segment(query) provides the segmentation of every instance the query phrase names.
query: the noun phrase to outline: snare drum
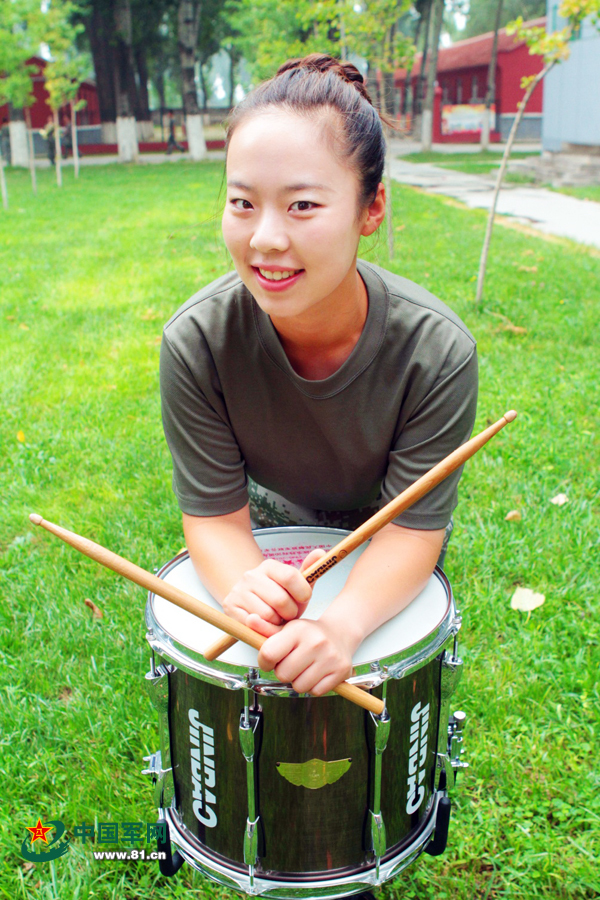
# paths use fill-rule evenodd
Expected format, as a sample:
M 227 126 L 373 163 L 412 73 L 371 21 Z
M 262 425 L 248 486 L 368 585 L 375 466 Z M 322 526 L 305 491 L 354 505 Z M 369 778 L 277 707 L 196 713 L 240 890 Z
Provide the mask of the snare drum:
M 151 756 L 148 770 L 154 779 L 156 803 L 181 856 L 208 877 L 232 889 L 280 900 L 340 897 L 364 891 L 393 877 L 421 852 L 440 828 L 438 812 L 447 805 L 446 772 L 452 771 L 448 738 L 449 701 L 463 665 L 456 655 L 456 637 L 460 624 L 448 579 L 437 568 L 423 592 L 403 611 L 365 639 L 354 657 L 355 676 L 349 680 L 385 699 L 386 713 L 378 718 L 333 693 L 318 698 L 300 694 L 257 667 L 257 651 L 239 642 L 215 661 L 207 662 L 201 652 L 222 635 L 217 629 L 154 594 L 149 594 L 146 616 L 153 663 L 146 679 L 159 716 L 160 751 Z M 265 556 L 299 565 L 313 547 L 331 548 L 347 533 L 337 529 L 294 527 L 261 529 L 253 533 Z M 341 589 L 363 545 L 316 582 L 306 615 L 317 619 Z M 186 551 L 165 565 L 158 576 L 213 606 L 220 608 L 199 581 Z

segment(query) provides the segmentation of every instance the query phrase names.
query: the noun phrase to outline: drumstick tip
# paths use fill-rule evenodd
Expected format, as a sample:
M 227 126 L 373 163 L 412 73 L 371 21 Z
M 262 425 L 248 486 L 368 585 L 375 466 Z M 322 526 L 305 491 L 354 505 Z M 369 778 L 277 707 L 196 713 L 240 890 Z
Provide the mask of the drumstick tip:
M 513 421 L 514 421 L 517 416 L 517 412 L 515 410 L 511 410 L 507 412 L 506 412 L 504 416 L 504 419 L 509 423 Z
M 40 525 L 43 521 L 43 517 L 39 514 L 32 513 L 29 515 L 29 519 L 33 524 L 37 525 Z

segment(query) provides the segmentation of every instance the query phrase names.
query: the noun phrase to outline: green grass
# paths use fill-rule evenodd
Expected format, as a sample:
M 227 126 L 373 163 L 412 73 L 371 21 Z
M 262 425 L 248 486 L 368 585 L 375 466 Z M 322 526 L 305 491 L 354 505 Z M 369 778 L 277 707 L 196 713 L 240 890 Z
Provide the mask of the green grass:
M 166 882 L 152 863 L 97 863 L 78 840 L 64 858 L 29 869 L 18 853 L 26 828 L 41 818 L 59 818 L 71 827 L 84 821 L 154 821 L 151 785 L 140 774 L 143 756 L 158 748 L 157 722 L 143 685 L 149 655 L 144 636 L 144 594 L 28 523 L 31 510 L 98 541 L 148 568 L 163 564 L 182 546 L 180 519 L 170 487 L 170 460 L 161 432 L 157 371 L 161 325 L 185 298 L 228 267 L 220 239 L 216 202 L 222 171 L 217 164 L 84 168 L 77 184 L 69 171 L 59 192 L 49 172 L 39 172 L 39 197 L 32 197 L 26 173 L 8 170 L 11 210 L 0 214 L 2 290 L 0 352 L 2 518 L 0 522 L 0 647 L 2 822 L 0 898 L 169 900 L 191 896 L 233 898 L 186 868 Z M 482 383 L 476 430 L 514 406 L 520 417 L 471 461 L 465 471 L 447 568 L 464 621 L 460 645 L 466 669 L 453 704 L 468 711 L 467 751 L 470 767 L 456 786 L 448 850 L 440 858 L 423 857 L 381 892 L 384 900 L 592 899 L 600 893 L 600 840 L 598 582 L 599 481 L 597 320 L 600 258 L 584 248 L 499 228 L 494 232 L 484 304 L 480 309 L 472 301 L 486 215 L 413 190 L 395 186 L 397 259 L 387 263 L 383 236 L 366 242 L 362 255 L 420 282 L 449 303 L 478 337 Z M 545 593 L 546 603 L 528 616 L 509 608 L 517 584 Z M 569 504 L 558 508 L 549 502 L 559 491 L 568 494 Z M 93 620 L 84 600 L 91 599 L 105 615 Z M 520 509 L 521 522 L 504 521 L 510 509 Z
M 493 151 L 447 153 L 431 151 L 432 152 L 420 152 L 404 155 L 398 158 L 414 163 L 431 163 L 443 168 L 451 169 L 470 174 L 484 175 L 497 170 L 501 160 L 501 153 Z M 520 159 L 536 154 L 520 151 L 516 151 L 511 154 L 511 159 Z
M 551 188 L 565 194 L 581 199 L 591 201 L 600 202 L 600 185 L 588 185 L 586 186 Z

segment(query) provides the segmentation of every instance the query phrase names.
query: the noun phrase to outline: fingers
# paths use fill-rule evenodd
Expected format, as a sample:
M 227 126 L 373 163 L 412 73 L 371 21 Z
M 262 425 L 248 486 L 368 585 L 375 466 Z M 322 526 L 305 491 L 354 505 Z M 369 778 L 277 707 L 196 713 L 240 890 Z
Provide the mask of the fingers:
M 291 683 L 293 688 L 300 693 L 309 692 L 318 696 L 331 690 L 352 674 L 351 655 L 342 640 L 330 635 L 321 623 L 302 619 L 289 622 L 278 633 L 267 640 L 259 652 L 258 662 L 261 669 L 268 671 L 274 670 L 278 679 L 285 683 Z
M 315 548 L 311 550 L 302 563 L 300 567 L 300 572 L 304 572 L 311 566 L 319 559 L 326 555 L 326 551 L 322 548 Z

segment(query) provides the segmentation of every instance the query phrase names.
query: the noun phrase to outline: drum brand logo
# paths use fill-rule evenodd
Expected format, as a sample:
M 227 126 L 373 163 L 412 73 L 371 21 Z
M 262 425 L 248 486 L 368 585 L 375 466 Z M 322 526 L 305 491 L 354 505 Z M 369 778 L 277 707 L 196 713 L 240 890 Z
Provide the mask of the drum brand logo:
M 198 712 L 193 709 L 189 709 L 191 756 L 191 769 L 193 789 L 193 812 L 197 819 L 207 827 L 214 827 L 217 823 L 217 816 L 211 805 L 216 805 L 216 797 L 210 789 L 215 787 L 216 782 L 214 756 L 214 733 L 213 729 L 201 723 Z
M 411 815 L 417 811 L 423 802 L 425 791 L 423 784 L 426 772 L 425 765 L 427 757 L 427 751 L 429 715 L 429 703 L 422 710 L 420 701 L 413 708 L 411 714 L 411 728 L 409 742 L 410 742 L 407 786 L 408 784 L 406 812 Z
M 307 577 L 307 581 L 311 584 L 322 574 L 337 563 L 338 559 L 338 556 L 334 556 L 329 560 L 318 567 L 311 575 Z

